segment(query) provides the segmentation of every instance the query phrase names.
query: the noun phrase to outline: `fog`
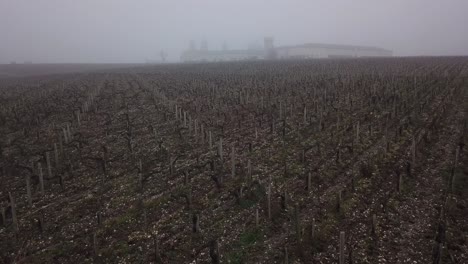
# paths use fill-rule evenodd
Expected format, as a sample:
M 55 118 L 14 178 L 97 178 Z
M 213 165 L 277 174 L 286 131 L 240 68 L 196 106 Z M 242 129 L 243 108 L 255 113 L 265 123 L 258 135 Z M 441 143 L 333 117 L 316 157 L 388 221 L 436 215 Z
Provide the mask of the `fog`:
M 386 1 L 364 0 L 302 0 L 235 0 L 230 1 L 216 0 L 169 0 L 165 1 L 145 0 L 0 0 L 0 63 L 31 61 L 35 63 L 131 63 L 160 59 L 160 51 L 164 50 L 168 55 L 168 61 L 178 61 L 182 51 L 188 48 L 192 39 L 199 45 L 203 38 L 207 40 L 209 49 L 220 49 L 225 41 L 230 49 L 245 49 L 249 45 L 262 45 L 264 36 L 274 36 L 276 46 L 309 43 L 322 43 L 376 46 L 392 50 L 396 56 L 430 55 L 468 55 L 468 0 L 396 0 Z

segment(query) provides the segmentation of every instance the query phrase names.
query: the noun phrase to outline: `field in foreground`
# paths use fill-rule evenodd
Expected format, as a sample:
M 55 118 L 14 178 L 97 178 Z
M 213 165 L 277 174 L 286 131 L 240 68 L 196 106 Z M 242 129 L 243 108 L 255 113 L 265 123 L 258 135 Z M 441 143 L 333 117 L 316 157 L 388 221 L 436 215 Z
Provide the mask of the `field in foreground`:
M 0 258 L 3 263 L 118 263 L 338 263 L 340 258 L 346 263 L 468 263 L 468 150 L 468 58 L 410 58 L 231 63 L 154 66 L 94 73 L 61 75 L 0 81 Z
M 144 66 L 144 64 L 79 64 L 81 63 L 73 64 L 67 64 L 61 63 L 63 64 L 0 64 L 0 79 L 23 78 L 27 77 L 40 76 L 61 74 L 70 73 L 86 72 L 107 70 L 112 69 L 117 69 Z

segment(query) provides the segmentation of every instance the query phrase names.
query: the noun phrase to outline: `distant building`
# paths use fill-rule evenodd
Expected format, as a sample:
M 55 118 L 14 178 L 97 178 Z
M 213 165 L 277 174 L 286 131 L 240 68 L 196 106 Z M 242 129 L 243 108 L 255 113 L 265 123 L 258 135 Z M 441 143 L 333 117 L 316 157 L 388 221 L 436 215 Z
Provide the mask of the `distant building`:
M 166 62 L 167 54 L 164 50 L 161 50 L 160 54 L 161 60 L 164 64 Z
M 347 58 L 370 57 L 391 57 L 394 52 L 382 48 L 361 46 L 346 45 L 326 44 L 312 43 L 293 46 L 286 46 L 274 47 L 273 41 L 273 37 L 264 37 L 264 49 L 230 50 L 226 49 L 218 50 L 208 50 L 206 40 L 203 41 L 200 50 L 195 50 L 192 42 L 189 49 L 181 54 L 181 61 L 186 62 L 208 62 L 225 61 L 248 60 L 275 59 L 300 59 L 323 58 Z
M 208 43 L 206 39 L 205 39 L 201 42 L 200 49 L 200 50 L 204 51 L 208 51 Z
M 196 44 L 194 40 L 192 40 L 191 39 L 190 44 L 189 50 L 196 50 Z
M 264 58 L 264 50 L 190 50 L 183 52 L 180 59 L 184 62 L 216 62 L 227 61 L 250 60 L 256 60 Z
M 357 46 L 347 45 L 324 44 L 314 43 L 309 43 L 311 44 L 306 44 L 294 46 L 288 46 L 280 47 L 276 48 L 277 56 L 278 58 L 283 59 L 294 58 L 298 59 L 319 58 L 346 58 L 369 57 L 390 57 L 393 55 L 392 51 L 380 48 L 374 47 Z
M 274 43 L 273 45 L 274 40 L 273 37 L 265 37 L 264 40 L 264 48 L 265 58 L 268 59 L 276 59 L 277 57 L 277 53 L 274 47 Z

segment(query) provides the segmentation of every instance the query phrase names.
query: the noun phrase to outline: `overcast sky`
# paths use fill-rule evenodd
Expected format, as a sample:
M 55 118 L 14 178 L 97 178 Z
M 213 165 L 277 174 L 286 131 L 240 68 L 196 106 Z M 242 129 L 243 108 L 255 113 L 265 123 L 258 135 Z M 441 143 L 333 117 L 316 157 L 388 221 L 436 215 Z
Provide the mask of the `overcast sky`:
M 292 0 L 109 0 L 0 0 L 0 63 L 31 61 L 52 63 L 71 62 L 143 62 L 147 59 L 157 60 L 162 49 L 167 52 L 171 61 L 178 61 L 181 51 L 188 48 L 190 40 L 195 40 L 198 46 L 203 38 L 207 39 L 209 49 L 220 49 L 225 40 L 230 49 L 244 49 L 250 44 L 262 45 L 264 36 L 274 36 L 276 46 L 307 43 L 307 42 L 377 46 L 393 50 L 395 55 L 468 55 L 468 0 Z

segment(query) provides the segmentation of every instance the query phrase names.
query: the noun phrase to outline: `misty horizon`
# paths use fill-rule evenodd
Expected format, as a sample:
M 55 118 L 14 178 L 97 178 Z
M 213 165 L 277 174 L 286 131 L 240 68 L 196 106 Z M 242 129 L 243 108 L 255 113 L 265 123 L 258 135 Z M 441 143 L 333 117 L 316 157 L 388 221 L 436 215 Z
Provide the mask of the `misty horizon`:
M 366 0 L 358 1 L 213 1 L 193 1 L 183 0 L 170 2 L 160 1 L 71 1 L 45 0 L 41 1 L 11 0 L 1 0 L 0 5 L 0 34 L 2 38 L 0 49 L 0 64 L 13 62 L 54 63 L 143 63 L 147 61 L 159 61 L 161 49 L 167 54 L 168 62 L 178 62 L 182 52 L 188 49 L 192 40 L 199 49 L 202 40 L 207 40 L 209 50 L 221 50 L 225 42 L 228 49 L 244 49 L 255 46 L 262 46 L 264 36 L 273 36 L 275 46 L 299 45 L 306 43 L 318 43 L 371 46 L 392 50 L 395 56 L 431 56 L 468 55 L 468 37 L 464 28 L 468 23 L 468 18 L 465 13 L 468 8 L 468 2 L 459 0 L 449 1 L 403 1 L 379 2 Z

